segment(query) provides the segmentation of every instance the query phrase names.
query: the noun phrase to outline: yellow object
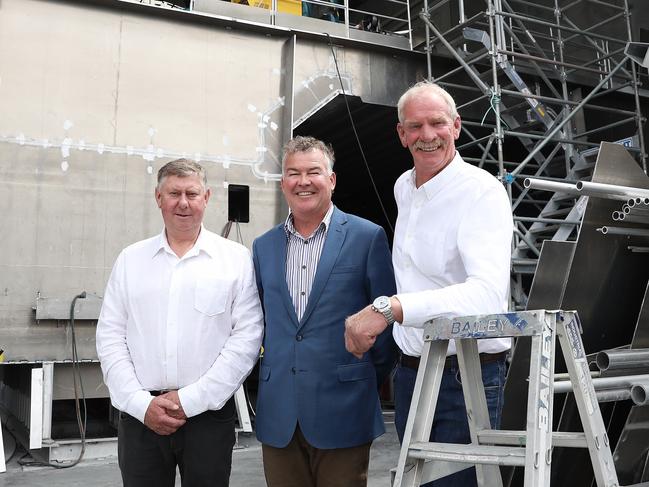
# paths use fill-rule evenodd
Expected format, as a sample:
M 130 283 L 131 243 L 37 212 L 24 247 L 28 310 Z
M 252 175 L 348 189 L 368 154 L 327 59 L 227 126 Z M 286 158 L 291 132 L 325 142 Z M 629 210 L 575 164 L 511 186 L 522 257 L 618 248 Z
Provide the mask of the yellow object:
M 301 0 L 277 0 L 277 6 L 278 12 L 287 13 L 295 15 L 301 16 L 302 10 Z M 247 0 L 247 3 L 251 6 L 267 9 L 271 8 L 272 0 Z M 233 3 L 241 4 L 243 0 L 232 0 L 232 4 Z
M 270 9 L 271 4 L 271 0 L 247 0 L 247 4 L 251 6 L 267 9 Z M 240 4 L 244 2 L 241 0 L 231 0 L 233 4 L 234 3 Z
M 294 15 L 301 16 L 302 12 L 302 4 L 301 0 L 278 0 L 278 8 L 277 6 L 279 12 L 288 13 Z
M 4 354 L 4 350 L 1 350 L 0 348 L 0 362 L 4 362 L 5 358 Z

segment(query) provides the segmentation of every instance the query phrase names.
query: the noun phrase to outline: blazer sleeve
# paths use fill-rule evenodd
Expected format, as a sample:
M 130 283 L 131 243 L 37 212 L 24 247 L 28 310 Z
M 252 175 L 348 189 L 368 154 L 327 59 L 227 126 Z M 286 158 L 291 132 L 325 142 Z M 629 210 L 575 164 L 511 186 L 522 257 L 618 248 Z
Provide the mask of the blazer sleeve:
M 370 303 L 377 297 L 382 295 L 389 296 L 396 294 L 396 287 L 391 255 L 387 238 L 383 228 L 378 227 L 375 232 L 368 252 L 366 270 L 366 288 Z M 388 326 L 377 338 L 375 344 L 368 352 L 376 370 L 377 378 L 377 385 L 380 387 L 395 365 L 397 357 L 397 348 L 392 335 L 392 326 Z

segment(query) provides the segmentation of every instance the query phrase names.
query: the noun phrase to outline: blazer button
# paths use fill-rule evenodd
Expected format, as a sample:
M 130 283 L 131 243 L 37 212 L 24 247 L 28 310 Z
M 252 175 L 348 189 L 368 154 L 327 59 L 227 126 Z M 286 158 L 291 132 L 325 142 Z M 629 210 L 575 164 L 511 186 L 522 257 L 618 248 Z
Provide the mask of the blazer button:
M 303 337 L 301 334 L 298 334 L 296 337 L 296 341 L 302 341 Z
M 292 374 L 294 374 L 295 376 L 296 371 L 295 367 L 292 367 L 291 370 Z

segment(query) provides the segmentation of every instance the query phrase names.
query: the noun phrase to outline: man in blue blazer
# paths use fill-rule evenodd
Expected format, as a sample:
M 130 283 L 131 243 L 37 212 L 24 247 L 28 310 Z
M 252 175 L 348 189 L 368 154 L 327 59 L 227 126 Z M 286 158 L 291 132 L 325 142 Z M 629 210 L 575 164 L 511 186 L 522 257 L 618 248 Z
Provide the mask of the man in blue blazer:
M 333 170 L 333 152 L 329 146 L 311 137 L 296 137 L 284 147 L 281 187 L 290 210 L 287 220 L 255 240 L 253 254 L 257 283 L 265 315 L 264 350 L 260 365 L 256 423 L 256 434 L 262 445 L 265 475 L 268 487 L 330 487 L 337 486 L 362 487 L 366 485 L 371 441 L 385 432 L 377 388 L 393 367 L 395 350 L 390 326 L 376 338 L 376 345 L 359 359 L 346 351 L 344 338 L 345 318 L 370 304 L 377 298 L 395 294 L 395 282 L 387 238 L 382 228 L 368 221 L 341 211 L 332 204 L 331 198 L 336 179 Z

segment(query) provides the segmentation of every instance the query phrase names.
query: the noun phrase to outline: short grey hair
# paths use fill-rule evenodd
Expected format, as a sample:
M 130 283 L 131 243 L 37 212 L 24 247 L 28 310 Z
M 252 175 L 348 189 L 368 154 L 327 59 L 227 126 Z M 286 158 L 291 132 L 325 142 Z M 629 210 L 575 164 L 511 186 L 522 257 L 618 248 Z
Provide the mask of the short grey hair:
M 328 144 L 311 136 L 296 136 L 296 137 L 288 141 L 283 148 L 282 165 L 282 172 L 284 169 L 285 163 L 288 157 L 289 156 L 296 153 L 307 152 L 314 150 L 318 150 L 322 152 L 327 161 L 329 174 L 333 173 L 333 169 L 335 158 L 333 148 Z
M 448 107 L 448 113 L 452 120 L 456 120 L 458 114 L 455 102 L 452 96 L 444 89 L 437 84 L 430 81 L 425 80 L 417 83 L 408 89 L 400 98 L 397 105 L 399 123 L 404 123 L 404 117 L 403 113 L 404 107 L 411 99 L 423 93 L 431 92 L 439 96 L 444 100 Z
M 194 175 L 197 175 L 203 184 L 204 188 L 207 188 L 207 175 L 205 169 L 198 163 L 190 159 L 181 158 L 169 162 L 160 168 L 157 175 L 157 188 L 159 189 L 164 179 L 169 176 L 186 177 Z

